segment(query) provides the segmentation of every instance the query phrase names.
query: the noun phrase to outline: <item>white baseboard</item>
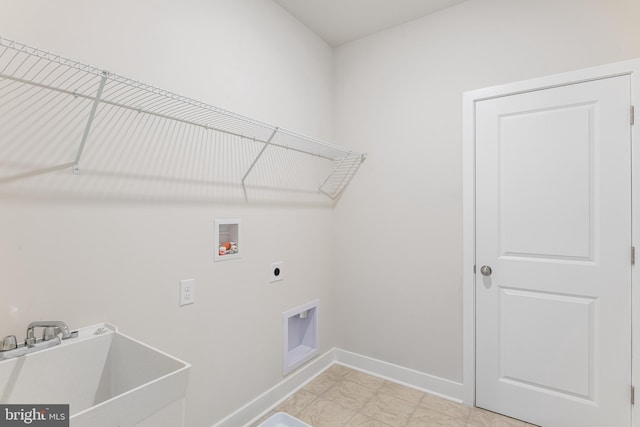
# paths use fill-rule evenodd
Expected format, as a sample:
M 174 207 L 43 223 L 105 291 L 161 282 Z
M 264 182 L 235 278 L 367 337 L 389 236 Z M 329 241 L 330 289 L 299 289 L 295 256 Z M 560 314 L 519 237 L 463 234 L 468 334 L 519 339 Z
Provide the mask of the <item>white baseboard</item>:
M 247 426 L 255 422 L 293 394 L 332 365 L 337 363 L 351 368 L 436 395 L 459 403 L 463 402 L 464 388 L 462 383 L 455 382 L 390 363 L 335 348 L 314 359 L 273 387 L 223 419 L 217 422 L 213 427 L 228 427 Z
M 433 394 L 459 403 L 463 403 L 464 391 L 463 384 L 420 372 L 415 370 L 354 353 L 339 349 L 334 349 L 334 358 L 335 362 L 379 377 Z
M 297 371 L 285 378 L 279 383 L 234 412 L 216 423 L 213 427 L 236 427 L 249 425 L 254 422 L 267 413 L 273 408 L 285 400 L 334 363 L 334 353 L 335 349 L 333 349 L 315 358 Z

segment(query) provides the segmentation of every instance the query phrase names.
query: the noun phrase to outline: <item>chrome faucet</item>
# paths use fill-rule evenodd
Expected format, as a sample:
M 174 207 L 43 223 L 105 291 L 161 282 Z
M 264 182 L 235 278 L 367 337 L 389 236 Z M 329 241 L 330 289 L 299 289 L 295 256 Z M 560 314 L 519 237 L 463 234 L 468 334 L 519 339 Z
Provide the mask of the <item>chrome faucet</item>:
M 72 338 L 72 334 L 67 324 L 62 321 L 36 321 L 30 323 L 27 328 L 25 344 L 30 347 L 36 344 L 35 329 L 39 327 L 44 328 L 43 335 L 43 341 L 47 341 L 54 338 L 59 334 L 61 334 L 61 339 L 65 339 Z
M 78 331 L 71 331 L 66 323 L 61 321 L 37 321 L 29 324 L 27 328 L 27 335 L 23 344 L 18 344 L 15 335 L 9 335 L 3 339 L 0 348 L 0 361 L 30 353 L 43 349 L 52 347 L 60 344 L 63 340 L 76 337 L 78 336 Z M 43 328 L 43 333 L 41 341 L 35 338 L 35 328 Z

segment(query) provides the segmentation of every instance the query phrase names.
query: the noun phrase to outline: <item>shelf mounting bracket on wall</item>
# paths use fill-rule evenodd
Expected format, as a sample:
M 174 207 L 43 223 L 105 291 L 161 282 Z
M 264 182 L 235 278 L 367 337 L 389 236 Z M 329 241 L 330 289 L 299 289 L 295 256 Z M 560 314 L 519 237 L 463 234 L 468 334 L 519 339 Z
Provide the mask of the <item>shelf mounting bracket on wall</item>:
M 342 193 L 366 158 L 366 154 L 359 154 L 354 157 L 352 152 L 348 152 L 334 168 L 318 188 L 320 192 L 328 197 L 332 200 L 337 200 Z M 334 181 L 333 186 L 334 190 L 332 193 L 329 189 L 325 189 L 330 182 L 330 181 Z
M 108 72 L 103 71 L 100 83 L 98 88 L 97 93 L 92 106 L 82 137 L 74 162 L 72 164 L 72 170 L 75 175 L 77 175 L 80 173 L 79 164 L 93 121 L 94 120 L 97 108 L 100 103 L 101 98 L 108 76 Z
M 268 139 L 264 143 L 264 145 L 254 160 L 244 175 L 241 181 L 241 186 L 242 184 L 245 200 L 248 200 L 245 184 L 246 179 L 255 166 L 258 161 L 272 141 L 278 130 L 278 127 L 276 127 L 271 134 Z

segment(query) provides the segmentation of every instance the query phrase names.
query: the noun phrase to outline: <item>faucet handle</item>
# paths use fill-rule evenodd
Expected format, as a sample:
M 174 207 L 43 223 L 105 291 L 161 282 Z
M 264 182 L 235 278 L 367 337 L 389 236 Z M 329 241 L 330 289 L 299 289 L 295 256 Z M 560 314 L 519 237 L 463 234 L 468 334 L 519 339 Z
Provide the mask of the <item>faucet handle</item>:
M 12 350 L 17 348 L 17 340 L 15 335 L 10 335 L 3 338 L 2 342 L 2 346 L 0 350 L 5 351 Z
M 54 338 L 59 334 L 61 334 L 61 333 L 57 327 L 46 327 L 44 328 L 43 329 L 43 333 L 42 340 L 44 341 L 48 341 Z

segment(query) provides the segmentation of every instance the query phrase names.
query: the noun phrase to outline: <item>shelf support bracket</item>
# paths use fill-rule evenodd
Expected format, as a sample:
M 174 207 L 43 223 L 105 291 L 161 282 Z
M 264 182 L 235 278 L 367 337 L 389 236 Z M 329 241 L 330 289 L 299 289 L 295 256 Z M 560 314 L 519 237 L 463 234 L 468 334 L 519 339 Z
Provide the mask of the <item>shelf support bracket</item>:
M 353 152 L 348 152 L 343 158 L 337 166 L 332 171 L 318 188 L 320 192 L 335 201 L 341 194 L 351 181 L 359 168 L 366 159 L 367 155 L 366 154 L 362 154 L 349 165 L 347 172 L 344 173 L 339 184 L 336 185 L 337 190 L 332 194 L 324 190 L 323 188 L 327 183 L 342 167 L 345 162 Z
M 279 128 L 276 127 L 266 142 L 265 142 L 263 147 L 256 157 L 243 177 L 241 181 L 241 184 L 245 193 L 245 200 L 246 196 L 245 181 L 246 179 L 253 169 L 262 155 L 270 144 L 273 139 L 278 131 Z
M 88 119 L 87 123 L 85 127 L 80 145 L 77 151 L 76 156 L 72 164 L 72 170 L 75 175 L 80 174 L 79 164 L 84 148 L 86 142 L 94 119 L 97 108 L 101 100 L 102 93 L 107 79 L 108 74 L 106 71 L 102 71 L 102 76 Z

